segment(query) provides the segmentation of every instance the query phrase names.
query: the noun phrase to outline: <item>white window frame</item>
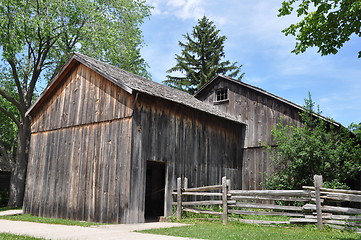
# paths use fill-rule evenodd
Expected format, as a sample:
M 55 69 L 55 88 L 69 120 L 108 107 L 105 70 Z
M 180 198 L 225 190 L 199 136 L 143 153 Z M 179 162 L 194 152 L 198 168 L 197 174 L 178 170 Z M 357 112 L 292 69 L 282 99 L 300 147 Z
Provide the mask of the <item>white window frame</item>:
M 221 89 L 216 89 L 214 93 L 214 103 L 224 103 L 229 101 L 229 92 L 228 88 L 219 88 Z

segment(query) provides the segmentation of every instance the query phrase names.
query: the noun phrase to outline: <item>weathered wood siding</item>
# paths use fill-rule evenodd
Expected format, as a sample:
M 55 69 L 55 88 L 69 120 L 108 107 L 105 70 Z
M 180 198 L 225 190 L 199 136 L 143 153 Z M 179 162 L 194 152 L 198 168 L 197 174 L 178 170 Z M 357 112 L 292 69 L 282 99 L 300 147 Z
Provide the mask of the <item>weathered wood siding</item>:
M 64 218 L 103 222 L 118 222 L 127 223 L 131 210 L 129 206 L 130 193 L 129 189 L 130 171 L 132 111 L 133 96 L 129 94 L 83 65 L 77 65 L 70 71 L 57 87 L 54 95 L 49 97 L 49 101 L 45 102 L 33 119 L 30 153 L 24 207 L 25 213 L 47 217 Z
M 272 162 L 267 151 L 262 147 L 264 144 L 273 145 L 271 130 L 281 119 L 284 125 L 300 125 L 299 110 L 281 101 L 252 89 L 221 78 L 218 78 L 214 83 L 210 85 L 197 97 L 201 100 L 210 104 L 234 116 L 247 125 L 246 129 L 242 184 L 244 189 L 261 189 L 264 181 L 264 172 L 271 173 L 273 170 Z M 229 102 L 219 103 L 214 103 L 215 99 L 215 90 L 223 88 L 228 88 L 228 92 Z
M 69 72 L 56 88 L 53 95 L 48 97 L 48 101 L 44 101 L 40 109 L 41 114 L 38 113 L 32 117 L 32 132 L 47 131 L 72 126 L 82 125 L 92 123 L 112 120 L 131 116 L 132 112 L 132 105 L 133 99 L 131 95 L 127 94 L 117 86 L 90 69 L 83 65 L 76 65 L 73 70 Z
M 80 128 L 74 127 L 53 131 L 32 134 L 26 193 L 24 207 L 25 213 L 33 214 L 38 216 L 104 222 L 125 222 L 129 214 L 128 204 L 129 200 L 129 177 L 130 167 L 129 160 L 131 119 L 126 119 L 113 122 L 107 122 L 94 125 L 88 125 Z
M 240 188 L 242 183 L 242 165 L 245 128 L 243 124 L 228 120 L 179 104 L 133 91 L 131 95 L 82 64 L 72 64 L 59 78 L 51 91 L 47 91 L 37 106 L 32 112 L 32 133 L 24 209 L 25 213 L 48 217 L 64 218 L 102 222 L 129 223 L 144 222 L 146 179 L 146 162 L 150 160 L 164 162 L 166 171 L 165 182 L 166 215 L 170 215 L 173 189 L 178 176 L 188 176 L 190 186 L 196 186 L 216 184 L 225 175 L 232 180 L 233 188 Z
M 144 199 L 145 189 L 136 186 L 145 186 L 145 165 L 147 160 L 161 161 L 166 163 L 166 184 L 165 197 L 166 201 L 165 214 L 170 214 L 172 198 L 171 193 L 176 187 L 176 178 L 182 176 L 187 177 L 189 186 L 197 186 L 217 184 L 221 181 L 222 175 L 232 179 L 233 187 L 237 188 L 241 187 L 244 131 L 243 124 L 237 123 L 223 119 L 179 105 L 144 95 L 140 95 L 137 102 L 133 118 L 132 165 L 131 186 L 131 204 L 139 206 L 139 217 L 144 216 Z M 140 222 L 144 219 L 138 219 L 136 220 Z

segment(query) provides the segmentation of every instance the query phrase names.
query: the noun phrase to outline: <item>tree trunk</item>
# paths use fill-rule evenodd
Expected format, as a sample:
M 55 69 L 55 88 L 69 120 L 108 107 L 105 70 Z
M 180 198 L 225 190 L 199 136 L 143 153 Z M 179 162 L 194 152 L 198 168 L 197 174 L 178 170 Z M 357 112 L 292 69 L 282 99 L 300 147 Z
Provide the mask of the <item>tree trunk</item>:
M 30 125 L 30 121 L 29 117 L 25 117 L 23 124 L 19 129 L 18 136 L 18 145 L 15 162 L 12 167 L 11 175 L 10 190 L 10 196 L 8 204 L 11 207 L 22 207 L 25 190 L 26 175 L 29 152 L 30 139 L 31 133 Z

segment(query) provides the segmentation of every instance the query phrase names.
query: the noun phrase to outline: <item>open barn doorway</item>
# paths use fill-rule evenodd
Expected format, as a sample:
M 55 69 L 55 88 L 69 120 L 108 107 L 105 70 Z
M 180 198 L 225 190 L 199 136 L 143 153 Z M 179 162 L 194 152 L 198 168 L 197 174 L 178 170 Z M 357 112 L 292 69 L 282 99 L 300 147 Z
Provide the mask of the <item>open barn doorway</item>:
M 164 216 L 164 205 L 165 183 L 165 166 L 166 166 L 164 162 L 154 161 L 147 161 L 146 176 L 146 183 L 145 206 L 145 221 L 158 221 L 160 216 Z

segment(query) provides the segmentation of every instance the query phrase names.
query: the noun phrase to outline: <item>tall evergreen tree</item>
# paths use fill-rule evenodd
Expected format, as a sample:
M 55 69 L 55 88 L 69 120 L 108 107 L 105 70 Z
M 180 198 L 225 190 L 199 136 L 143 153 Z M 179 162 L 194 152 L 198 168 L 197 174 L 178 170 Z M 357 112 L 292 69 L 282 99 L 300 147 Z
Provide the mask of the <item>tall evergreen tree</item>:
M 179 72 L 183 74 L 183 76 L 173 76 L 167 75 L 167 79 L 163 82 L 169 86 L 185 91 L 191 94 L 195 93 L 198 89 L 213 77 L 218 74 L 224 74 L 237 79 L 241 80 L 244 74 L 241 70 L 242 65 L 237 66 L 237 62 L 224 61 L 223 58 L 225 57 L 224 48 L 224 43 L 226 39 L 226 36 L 219 36 L 220 29 L 216 29 L 216 25 L 205 16 L 202 19 L 198 20 L 198 24 L 193 27 L 192 33 L 183 35 L 186 40 L 185 44 L 179 40 L 179 44 L 182 49 L 181 54 L 175 57 L 177 64 L 166 72 L 169 73 Z

